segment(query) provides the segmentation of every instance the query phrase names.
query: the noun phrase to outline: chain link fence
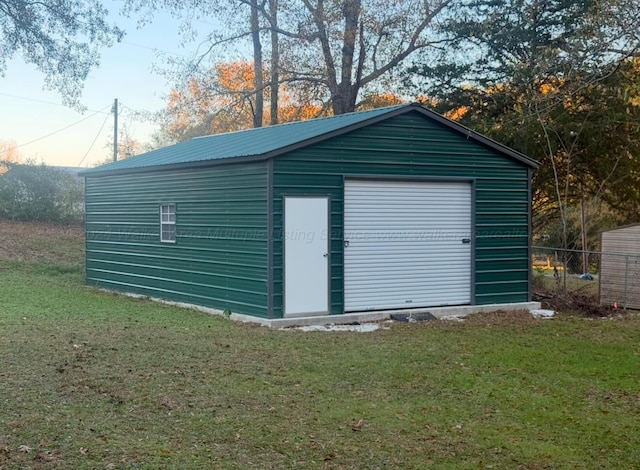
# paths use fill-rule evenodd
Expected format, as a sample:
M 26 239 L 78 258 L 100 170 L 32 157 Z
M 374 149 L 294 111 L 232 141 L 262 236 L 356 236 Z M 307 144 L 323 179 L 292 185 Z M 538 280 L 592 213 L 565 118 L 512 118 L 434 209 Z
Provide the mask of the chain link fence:
M 563 291 L 593 297 L 595 301 L 603 305 L 619 308 L 640 309 L 640 256 L 619 253 L 573 250 L 534 246 L 532 250 L 532 261 L 534 289 Z

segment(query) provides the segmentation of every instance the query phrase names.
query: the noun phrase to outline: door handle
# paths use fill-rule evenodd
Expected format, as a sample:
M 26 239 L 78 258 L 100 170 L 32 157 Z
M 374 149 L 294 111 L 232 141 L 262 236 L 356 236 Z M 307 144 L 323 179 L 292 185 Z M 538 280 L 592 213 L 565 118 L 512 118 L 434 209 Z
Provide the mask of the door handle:
M 348 247 L 350 243 L 348 240 L 344 240 L 344 247 Z
M 469 238 L 464 238 L 463 240 L 462 238 L 462 243 L 465 244 L 469 244 L 471 243 L 471 239 Z
M 323 256 L 323 257 L 327 258 L 325 257 L 328 257 L 328 253 L 324 253 Z

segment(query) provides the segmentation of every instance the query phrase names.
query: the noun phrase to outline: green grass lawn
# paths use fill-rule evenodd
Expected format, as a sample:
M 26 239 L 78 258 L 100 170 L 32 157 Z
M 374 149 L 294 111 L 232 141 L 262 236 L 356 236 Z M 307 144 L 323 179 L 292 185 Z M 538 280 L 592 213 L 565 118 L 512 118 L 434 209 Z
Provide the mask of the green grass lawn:
M 562 316 L 552 320 L 537 320 L 518 312 L 476 316 L 464 322 L 398 323 L 372 333 L 278 331 L 239 323 L 197 312 L 95 291 L 82 285 L 81 243 L 67 243 L 55 256 L 0 260 L 0 469 L 207 468 L 310 468 L 367 469 L 384 468 L 617 469 L 638 468 L 640 460 L 640 318 L 592 319 Z

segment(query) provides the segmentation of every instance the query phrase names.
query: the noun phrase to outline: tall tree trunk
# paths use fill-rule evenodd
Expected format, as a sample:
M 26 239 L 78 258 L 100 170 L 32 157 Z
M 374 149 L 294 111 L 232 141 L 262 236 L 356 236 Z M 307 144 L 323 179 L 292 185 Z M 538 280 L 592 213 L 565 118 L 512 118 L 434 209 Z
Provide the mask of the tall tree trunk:
M 270 124 L 273 125 L 278 124 L 279 120 L 278 112 L 279 100 L 279 63 L 280 59 L 279 54 L 279 34 L 277 30 L 278 22 L 277 18 L 278 6 L 278 0 L 269 0 L 269 6 L 272 26 L 271 31 L 271 60 L 270 83 L 270 89 L 271 93 L 270 98 Z
M 250 6 L 251 10 L 250 21 L 253 46 L 254 72 L 255 75 L 254 80 L 255 104 L 253 118 L 253 128 L 262 127 L 264 110 L 264 88 L 262 72 L 263 68 L 262 47 L 260 38 L 259 19 L 259 13 L 258 0 L 251 0 Z
M 337 93 L 333 93 L 332 100 L 333 111 L 335 115 L 342 114 L 354 111 L 359 87 L 353 84 L 353 76 L 354 58 L 359 27 L 361 8 L 361 0 L 344 0 L 343 7 L 344 22 L 342 56 L 341 59 L 340 82 L 337 87 Z
M 347 82 L 343 82 L 338 85 L 336 93 L 332 93 L 331 97 L 333 114 L 336 115 L 343 114 L 355 111 L 355 107 L 357 99 L 358 87 Z

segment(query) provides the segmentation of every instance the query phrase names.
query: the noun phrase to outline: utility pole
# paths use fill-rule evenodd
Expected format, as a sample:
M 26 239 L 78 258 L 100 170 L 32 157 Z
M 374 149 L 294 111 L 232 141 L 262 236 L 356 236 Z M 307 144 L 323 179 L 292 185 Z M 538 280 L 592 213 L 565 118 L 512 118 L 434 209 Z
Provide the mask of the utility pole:
M 113 162 L 117 161 L 118 143 L 118 99 L 116 98 L 113 105 L 112 110 L 114 114 L 114 134 L 113 155 Z

